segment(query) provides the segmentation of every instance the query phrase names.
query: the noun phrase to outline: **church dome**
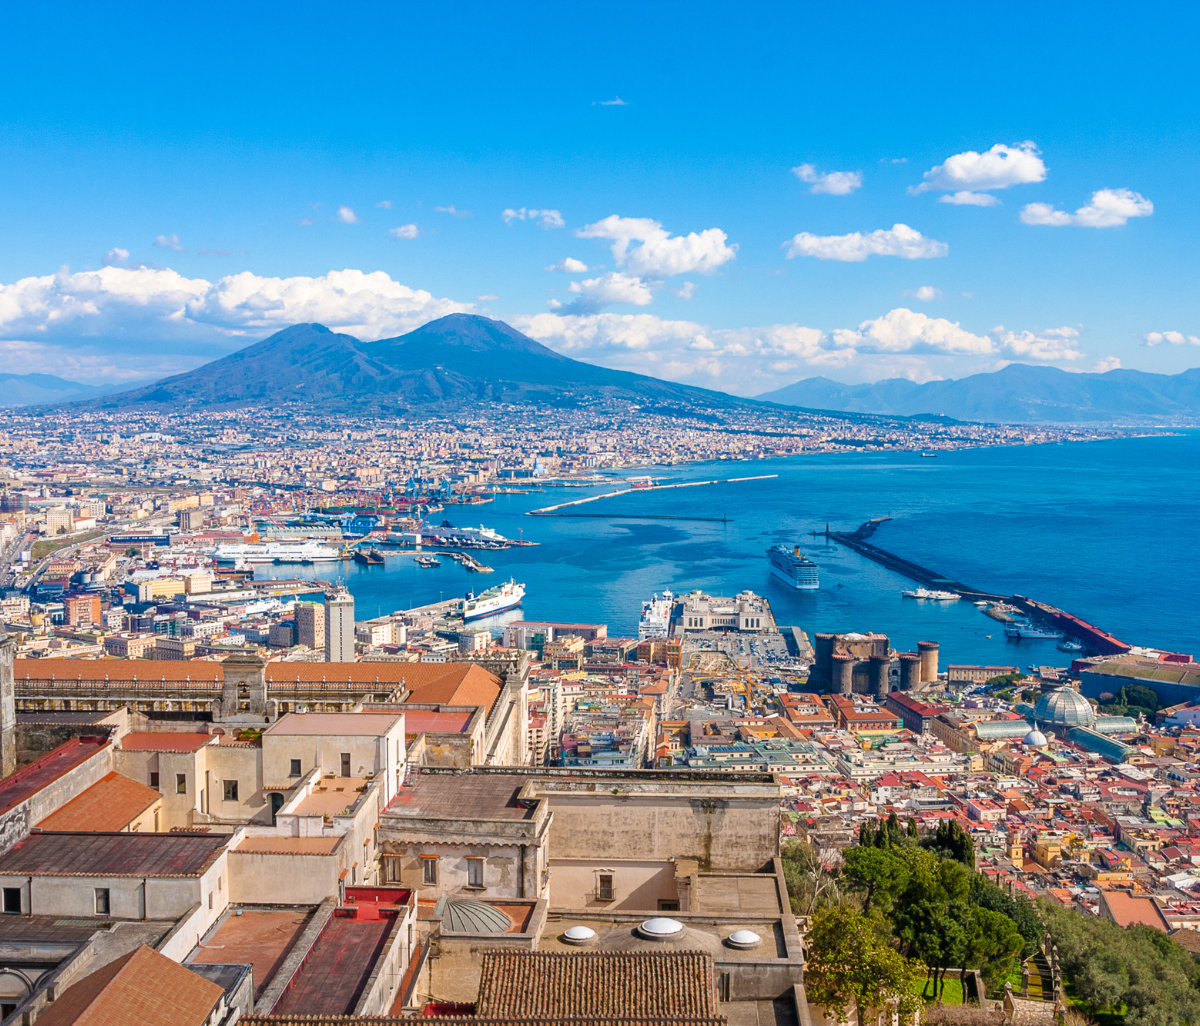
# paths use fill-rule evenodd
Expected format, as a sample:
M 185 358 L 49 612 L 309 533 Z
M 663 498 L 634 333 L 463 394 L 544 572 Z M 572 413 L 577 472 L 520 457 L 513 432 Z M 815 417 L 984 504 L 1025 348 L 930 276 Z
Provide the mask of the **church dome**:
M 443 915 L 443 928 L 449 931 L 473 934 L 489 934 L 504 933 L 511 929 L 513 923 L 509 916 L 502 910 L 486 903 L 470 899 L 452 899 L 447 901 Z
M 1084 726 L 1091 726 L 1095 721 L 1095 714 L 1089 702 L 1079 693 L 1068 687 L 1060 687 L 1042 696 L 1038 701 L 1034 710 L 1034 719 L 1039 726 L 1050 725 L 1065 728 Z
M 1045 734 L 1035 728 L 1027 733 L 1023 740 L 1023 744 L 1030 747 L 1039 748 L 1047 746 L 1048 740 Z

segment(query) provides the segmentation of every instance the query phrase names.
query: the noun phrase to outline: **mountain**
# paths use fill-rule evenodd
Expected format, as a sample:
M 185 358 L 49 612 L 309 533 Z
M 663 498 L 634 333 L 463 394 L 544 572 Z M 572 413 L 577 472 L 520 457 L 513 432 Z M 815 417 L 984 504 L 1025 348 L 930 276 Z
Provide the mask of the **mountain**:
M 754 401 L 580 362 L 559 354 L 502 322 L 475 315 L 453 314 L 426 324 L 403 336 L 367 343 L 317 324 L 298 324 L 197 369 L 140 388 L 93 401 L 90 405 L 106 409 L 167 404 L 178 406 L 231 406 L 304 400 L 324 402 L 331 407 L 396 405 L 443 411 L 480 400 L 574 406 L 601 399 L 628 401 L 651 407 L 703 409 L 758 406 Z
M 110 385 L 98 386 L 84 384 L 64 379 L 53 375 L 36 373 L 24 374 L 0 373 L 0 407 L 13 407 L 73 401 L 95 397 L 127 387 Z
M 919 385 L 901 378 L 860 385 L 844 385 L 822 377 L 809 378 L 758 396 L 759 400 L 808 408 L 902 416 L 938 414 L 971 421 L 1028 423 L 1164 423 L 1194 421 L 1200 416 L 1200 367 L 1171 376 L 1121 369 L 1101 373 L 1073 373 L 1050 367 L 1012 364 L 999 371 Z

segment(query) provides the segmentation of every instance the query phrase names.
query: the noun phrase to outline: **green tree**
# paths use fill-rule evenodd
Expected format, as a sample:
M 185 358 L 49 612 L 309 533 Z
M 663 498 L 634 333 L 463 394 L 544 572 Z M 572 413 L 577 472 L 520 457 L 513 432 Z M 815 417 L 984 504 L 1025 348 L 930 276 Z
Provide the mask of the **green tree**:
M 850 889 L 864 894 L 864 913 L 869 913 L 877 898 L 880 907 L 887 908 L 908 882 L 910 871 L 906 861 L 891 850 L 872 847 L 857 846 L 846 850 L 843 854 L 842 878 Z
M 833 906 L 815 913 L 807 936 L 806 989 L 809 1000 L 824 1008 L 840 1023 L 848 1023 L 852 1007 L 857 1021 L 862 1023 L 866 1012 L 871 1009 L 895 1008 L 902 1023 L 912 1022 L 917 1002 L 911 990 L 925 969 L 922 965 L 901 955 L 881 936 L 872 920 L 847 906 Z
M 976 874 L 970 880 L 970 900 L 974 905 L 1004 915 L 1014 922 L 1024 941 L 1023 957 L 1031 957 L 1038 949 L 1044 936 L 1044 928 L 1040 917 L 1031 902 L 1022 896 L 1013 896 L 980 874 Z
M 994 990 L 999 988 L 1012 970 L 1017 957 L 1024 949 L 1025 941 L 1013 920 L 1001 913 L 971 905 L 968 932 L 961 969 L 975 968 L 980 970 L 989 989 Z
M 974 843 L 969 833 L 962 828 L 956 820 L 946 820 L 941 822 L 935 832 L 921 840 L 921 844 L 941 857 L 952 859 L 972 869 L 974 868 Z

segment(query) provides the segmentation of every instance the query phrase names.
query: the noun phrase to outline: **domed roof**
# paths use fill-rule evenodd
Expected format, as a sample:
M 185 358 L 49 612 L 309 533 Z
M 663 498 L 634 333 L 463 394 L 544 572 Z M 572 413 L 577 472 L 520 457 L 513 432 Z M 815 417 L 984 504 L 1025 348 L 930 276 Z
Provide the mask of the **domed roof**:
M 727 943 L 734 948 L 743 949 L 750 949 L 761 945 L 761 937 L 756 933 L 747 929 L 741 929 L 730 934 L 727 939 Z
M 1038 701 L 1034 710 L 1034 718 L 1038 725 L 1048 724 L 1067 728 L 1079 726 L 1091 726 L 1095 721 L 1095 714 L 1089 702 L 1079 693 L 1068 687 L 1060 687 L 1042 696 Z
M 644 935 L 656 939 L 674 936 L 681 934 L 684 928 L 682 923 L 666 917 L 657 917 L 645 921 L 640 924 L 639 930 Z
M 443 915 L 443 928 L 449 931 L 476 934 L 491 934 L 507 932 L 512 927 L 513 923 L 509 916 L 502 910 L 486 903 L 470 899 L 452 899 L 447 901 Z
M 565 943 L 577 946 L 582 946 L 590 943 L 595 940 L 596 934 L 594 930 L 582 925 L 577 925 L 566 929 L 562 935 L 562 939 Z
M 1038 748 L 1044 747 L 1048 744 L 1048 740 L 1043 733 L 1035 728 L 1027 733 L 1022 742 L 1027 746 Z

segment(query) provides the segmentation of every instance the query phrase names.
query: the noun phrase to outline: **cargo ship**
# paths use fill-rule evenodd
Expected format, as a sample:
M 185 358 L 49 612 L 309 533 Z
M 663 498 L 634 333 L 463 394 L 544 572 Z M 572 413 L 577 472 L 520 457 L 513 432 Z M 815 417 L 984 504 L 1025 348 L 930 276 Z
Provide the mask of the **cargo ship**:
M 484 591 L 478 595 L 473 592 L 468 592 L 462 604 L 462 617 L 464 622 L 488 617 L 520 605 L 525 594 L 525 586 L 510 579 L 510 581 Z
M 814 563 L 800 553 L 799 546 L 790 547 L 784 544 L 778 544 L 767 550 L 772 572 L 774 576 L 793 589 L 809 591 L 819 589 L 818 569 Z
M 656 592 L 652 599 L 643 602 L 639 621 L 638 640 L 643 641 L 668 637 L 671 616 L 674 604 L 674 594 L 668 590 L 660 597 Z

